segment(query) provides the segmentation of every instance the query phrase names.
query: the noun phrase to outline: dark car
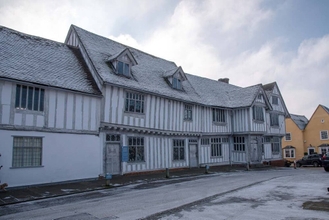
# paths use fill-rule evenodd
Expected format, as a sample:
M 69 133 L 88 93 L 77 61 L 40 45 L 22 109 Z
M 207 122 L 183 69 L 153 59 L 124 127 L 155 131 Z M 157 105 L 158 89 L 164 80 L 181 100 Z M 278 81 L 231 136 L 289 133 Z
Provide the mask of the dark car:
M 325 171 L 329 172 L 329 152 L 325 154 L 322 156 L 322 166 L 323 166 Z
M 322 155 L 320 154 L 312 154 L 310 155 L 304 156 L 304 157 L 296 162 L 297 167 L 306 166 L 311 165 L 315 167 L 322 166 Z

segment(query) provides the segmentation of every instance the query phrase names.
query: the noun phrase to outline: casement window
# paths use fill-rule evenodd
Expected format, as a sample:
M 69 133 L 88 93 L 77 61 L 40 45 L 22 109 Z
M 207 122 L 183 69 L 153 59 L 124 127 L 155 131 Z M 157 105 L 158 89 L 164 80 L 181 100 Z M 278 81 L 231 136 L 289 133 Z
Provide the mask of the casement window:
M 182 87 L 181 80 L 175 77 L 173 77 L 173 81 L 172 85 L 174 89 L 181 90 L 182 90 Z
M 38 167 L 42 165 L 42 138 L 40 137 L 14 137 L 13 140 L 13 150 L 12 167 L 16 168 L 25 167 Z
M 145 161 L 144 156 L 144 138 L 142 137 L 128 137 L 129 155 L 129 162 L 143 162 Z
M 324 130 L 320 131 L 320 139 L 323 140 L 327 140 L 328 138 L 328 131 L 327 130 Z
M 295 158 L 295 149 L 285 149 L 284 152 L 285 158 Z
M 178 140 L 173 140 L 173 160 L 185 160 L 185 140 L 181 140 L 177 139 Z
M 125 106 L 125 110 L 126 112 L 139 113 L 144 113 L 144 95 L 139 94 L 130 92 L 128 92 L 126 93 Z
M 106 142 L 120 142 L 120 135 L 118 134 L 106 134 Z
M 202 138 L 201 141 L 201 145 L 209 145 L 210 141 L 209 143 L 209 138 Z
M 44 89 L 39 88 L 30 86 L 17 85 L 16 88 L 16 92 L 15 107 L 16 109 L 20 109 L 36 111 L 40 111 L 40 112 L 44 111 Z
M 286 141 L 291 141 L 291 133 L 286 133 L 285 138 Z
M 253 119 L 259 121 L 264 121 L 264 117 L 263 108 L 259 106 L 253 106 Z
M 213 122 L 217 122 L 224 123 L 226 122 L 226 117 L 225 110 L 221 109 L 214 108 L 212 109 L 213 115 Z
M 184 110 L 184 120 L 188 120 L 192 121 L 192 106 L 190 105 L 185 105 Z
M 233 138 L 234 144 L 234 151 L 246 152 L 245 151 L 246 147 L 244 146 L 246 146 L 245 141 L 245 137 L 239 136 Z
M 262 94 L 258 94 L 257 98 L 258 100 L 262 100 Z
M 128 63 L 120 62 L 122 61 L 117 61 L 117 72 L 118 74 L 126 76 L 130 76 L 130 68 Z
M 279 115 L 274 113 L 271 113 L 270 116 L 270 125 L 273 126 L 279 126 Z
M 272 96 L 272 104 L 277 105 L 278 105 L 278 99 L 279 101 L 278 97 L 274 96 Z
M 222 156 L 222 149 L 221 138 L 211 138 L 211 157 L 218 157 Z
M 273 154 L 279 154 L 280 152 L 280 138 L 276 137 L 273 137 L 272 141 L 271 142 L 271 149 Z

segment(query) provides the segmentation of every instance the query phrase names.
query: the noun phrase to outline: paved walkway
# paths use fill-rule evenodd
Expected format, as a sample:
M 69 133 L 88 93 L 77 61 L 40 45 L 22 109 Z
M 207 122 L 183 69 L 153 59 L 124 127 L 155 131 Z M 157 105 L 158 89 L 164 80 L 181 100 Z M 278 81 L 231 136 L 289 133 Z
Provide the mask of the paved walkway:
M 109 186 L 106 185 L 106 179 L 99 179 L 60 183 L 25 187 L 9 189 L 5 191 L 0 192 L 0 206 L 2 206 L 29 201 L 61 196 L 102 189 L 127 185 L 135 183 L 146 182 L 151 182 L 157 180 L 166 179 L 166 170 L 157 172 L 141 173 L 113 176 L 109 182 Z M 214 166 L 209 168 L 208 174 L 205 173 L 205 168 L 195 168 L 176 170 L 170 170 L 169 172 L 170 178 L 178 178 L 213 174 L 214 173 L 227 172 L 246 171 L 246 167 L 242 166 Z M 274 167 L 268 166 L 260 166 L 249 169 L 252 170 L 258 170 L 271 169 Z

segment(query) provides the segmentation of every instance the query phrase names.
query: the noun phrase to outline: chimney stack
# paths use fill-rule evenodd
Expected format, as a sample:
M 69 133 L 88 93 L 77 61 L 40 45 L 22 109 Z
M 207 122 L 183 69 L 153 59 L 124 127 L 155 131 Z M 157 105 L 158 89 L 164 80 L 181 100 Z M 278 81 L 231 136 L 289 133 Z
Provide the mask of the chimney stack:
M 229 84 L 229 78 L 222 78 L 218 79 L 218 81 L 223 82 Z

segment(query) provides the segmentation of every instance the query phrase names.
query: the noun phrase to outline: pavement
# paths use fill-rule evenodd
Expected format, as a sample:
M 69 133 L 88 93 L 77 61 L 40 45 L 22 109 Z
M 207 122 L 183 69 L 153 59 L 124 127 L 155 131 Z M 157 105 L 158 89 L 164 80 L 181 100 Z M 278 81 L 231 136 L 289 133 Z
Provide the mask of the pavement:
M 148 183 L 160 180 L 168 179 L 167 173 L 164 169 L 163 171 L 140 173 L 120 175 L 114 175 L 110 181 L 101 178 L 85 180 L 66 182 L 48 184 L 27 186 L 25 187 L 7 188 L 7 191 L 0 191 L 0 206 L 4 206 L 12 204 L 57 197 L 92 191 L 118 187 L 138 183 Z M 169 179 L 175 179 L 195 176 L 202 177 L 202 175 L 209 175 L 224 172 L 228 172 L 247 171 L 246 167 L 237 165 L 231 166 L 210 166 L 207 173 L 205 168 L 190 168 L 169 170 Z M 250 171 L 269 169 L 272 169 L 276 167 L 261 165 L 257 165 L 259 166 L 250 167 Z

